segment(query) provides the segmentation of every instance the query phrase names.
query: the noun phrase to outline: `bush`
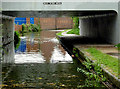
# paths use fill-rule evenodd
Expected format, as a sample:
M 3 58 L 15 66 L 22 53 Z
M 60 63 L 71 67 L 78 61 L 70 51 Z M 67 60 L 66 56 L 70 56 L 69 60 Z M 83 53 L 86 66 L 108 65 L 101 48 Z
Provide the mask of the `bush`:
M 32 28 L 30 24 L 26 24 L 27 31 L 30 32 L 32 31 Z
M 73 25 L 73 29 L 77 29 L 79 26 L 79 17 L 72 17 L 74 26 Z
M 22 30 L 23 32 L 27 32 L 26 24 L 22 24 Z
M 23 37 L 25 32 L 26 33 L 27 33 L 27 29 L 25 24 L 22 24 L 22 30 L 20 32 L 22 35 Z
M 27 30 L 30 32 L 37 32 L 41 30 L 40 27 L 39 23 L 38 25 L 34 24 L 27 24 L 26 27 L 27 25 Z
M 74 26 L 73 25 L 73 29 L 67 32 L 67 34 L 74 34 L 79 35 L 79 17 L 72 17 Z
M 14 34 L 14 46 L 16 50 L 19 46 L 20 44 L 20 35 L 18 31 L 15 31 Z
M 24 33 L 31 32 L 36 32 L 41 31 L 40 24 L 35 25 L 37 24 L 22 24 L 22 30 L 20 32 L 21 35 L 24 36 Z
M 34 32 L 38 32 L 39 31 L 39 27 L 35 24 L 31 24 L 32 31 Z

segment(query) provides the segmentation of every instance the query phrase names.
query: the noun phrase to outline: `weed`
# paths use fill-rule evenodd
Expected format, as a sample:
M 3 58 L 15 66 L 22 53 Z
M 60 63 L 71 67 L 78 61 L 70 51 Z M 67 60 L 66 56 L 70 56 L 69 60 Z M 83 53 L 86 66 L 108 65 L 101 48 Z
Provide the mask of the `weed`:
M 85 62 L 84 60 L 82 63 L 89 71 L 83 70 L 85 69 L 77 68 L 78 73 L 79 72 L 81 72 L 87 76 L 89 80 L 94 79 L 97 81 L 95 82 L 106 81 L 106 77 L 104 77 L 102 70 L 99 64 L 97 63 L 92 63 L 87 57 Z M 73 52 L 74 54 L 77 58 L 80 57 L 75 55 L 79 55 L 79 50 L 77 48 L 73 48 Z
M 90 53 L 93 58 L 92 60 L 96 60 L 96 63 L 100 65 L 102 65 L 106 68 L 108 69 L 106 70 L 110 70 L 110 72 L 116 76 L 118 76 L 118 59 L 111 56 L 103 53 L 98 50 L 95 48 L 88 48 L 86 51 Z M 96 69 L 98 69 L 97 67 Z

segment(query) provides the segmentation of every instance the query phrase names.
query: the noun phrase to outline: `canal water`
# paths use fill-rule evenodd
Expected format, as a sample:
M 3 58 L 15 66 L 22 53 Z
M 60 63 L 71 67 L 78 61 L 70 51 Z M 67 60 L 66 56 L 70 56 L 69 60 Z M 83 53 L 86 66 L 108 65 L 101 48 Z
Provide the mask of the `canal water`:
M 4 82 L 4 87 L 2 88 L 11 89 L 38 89 L 43 88 L 47 89 L 54 88 L 74 88 L 89 87 L 90 84 L 92 87 L 92 84 L 97 86 L 97 85 L 105 87 L 100 83 L 97 83 L 93 80 L 94 81 L 90 80 L 88 81 L 87 77 L 83 74 L 79 72 L 77 72 L 77 68 L 83 68 L 78 61 L 74 59 L 74 61 L 71 57 L 62 47 L 56 37 L 56 33 L 60 31 L 61 30 L 53 30 L 47 31 L 49 30 L 45 30 L 38 33 L 31 33 L 27 34 L 23 37 L 21 37 L 21 40 L 20 45 L 16 51 L 15 49 L 15 62 L 13 66 L 12 65 L 12 70 L 8 73 L 6 78 L 4 79 L 3 84 Z

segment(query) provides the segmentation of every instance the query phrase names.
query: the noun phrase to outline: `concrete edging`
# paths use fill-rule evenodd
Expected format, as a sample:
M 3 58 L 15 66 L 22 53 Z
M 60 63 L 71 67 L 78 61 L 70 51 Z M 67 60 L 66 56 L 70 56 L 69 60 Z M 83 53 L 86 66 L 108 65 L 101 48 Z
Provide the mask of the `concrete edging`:
M 101 66 L 101 70 L 102 69 L 104 73 L 106 78 L 107 78 L 115 85 L 120 88 L 120 79 L 119 79 L 115 76 L 113 75 L 108 71 Z M 87 57 L 91 62 L 95 63 L 94 62 L 90 57 L 88 57 L 85 53 L 84 51 L 83 53 L 83 51 L 79 49 L 80 53 L 81 56 L 85 58 L 85 61 Z
M 103 69 L 103 73 L 104 73 L 106 78 L 110 80 L 113 84 L 120 88 L 120 79 L 119 79 L 115 76 L 113 75 L 108 71 L 101 66 L 102 71 Z M 58 36 L 57 34 L 57 36 L 59 39 L 59 41 L 63 40 L 65 41 L 66 39 L 67 41 L 72 39 L 70 38 L 75 38 L 75 39 L 79 37 L 79 36 L 74 37 L 76 36 Z M 80 56 L 86 60 L 87 57 L 91 62 L 95 63 L 94 62 L 90 57 L 89 57 L 81 50 L 79 48 Z

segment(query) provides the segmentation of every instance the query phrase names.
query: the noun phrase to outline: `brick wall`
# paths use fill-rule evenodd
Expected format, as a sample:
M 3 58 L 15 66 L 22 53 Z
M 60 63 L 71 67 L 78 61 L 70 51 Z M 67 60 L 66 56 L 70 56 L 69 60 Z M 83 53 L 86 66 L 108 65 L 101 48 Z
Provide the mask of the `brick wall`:
M 55 25 L 56 27 L 55 19 L 56 18 L 40 18 L 40 23 L 41 29 L 55 29 L 56 28 Z
M 22 29 L 22 25 L 15 25 L 15 31 L 20 31 Z
M 72 28 L 73 26 L 73 22 L 71 18 L 69 17 L 59 17 L 61 18 L 56 18 L 56 25 L 57 27 L 55 28 L 59 29 Z
M 34 24 L 36 24 L 40 23 L 41 28 L 42 30 L 47 29 L 68 29 L 73 27 L 73 22 L 71 18 L 69 17 L 58 17 L 56 18 L 34 18 Z M 15 25 L 15 30 L 21 30 L 22 28 L 22 26 L 20 25 Z M 27 24 L 30 24 L 30 18 L 26 18 Z

